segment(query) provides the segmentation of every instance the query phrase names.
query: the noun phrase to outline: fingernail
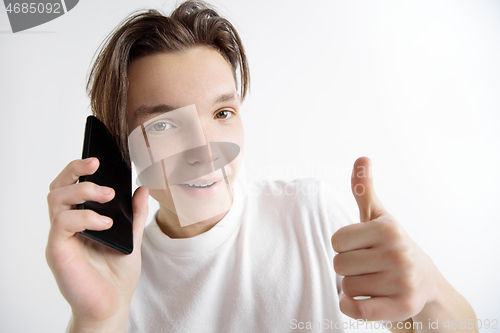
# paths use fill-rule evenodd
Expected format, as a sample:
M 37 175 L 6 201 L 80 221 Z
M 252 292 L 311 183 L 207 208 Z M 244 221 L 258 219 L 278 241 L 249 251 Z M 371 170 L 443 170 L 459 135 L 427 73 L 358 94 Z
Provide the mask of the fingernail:
M 99 190 L 102 194 L 106 194 L 106 195 L 111 193 L 112 189 L 108 187 L 100 186 L 99 185 Z
M 85 159 L 82 161 L 85 163 L 90 163 L 93 159 L 94 158 L 90 157 Z
M 100 216 L 101 223 L 102 222 L 106 224 L 110 224 L 112 221 L 112 219 L 108 217 L 104 216 Z

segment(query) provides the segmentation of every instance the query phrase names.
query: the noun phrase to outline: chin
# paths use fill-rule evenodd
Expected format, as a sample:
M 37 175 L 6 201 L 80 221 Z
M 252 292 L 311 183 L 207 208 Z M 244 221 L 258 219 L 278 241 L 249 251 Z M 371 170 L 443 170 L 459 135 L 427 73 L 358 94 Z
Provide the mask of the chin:
M 191 225 L 194 226 L 209 226 L 213 225 L 212 226 L 216 224 L 217 223 L 219 222 L 208 221 L 208 220 L 206 221 L 202 221 Z
M 190 225 L 195 227 L 199 226 L 200 227 L 213 226 L 219 222 L 227 213 L 228 211 L 208 219 Z

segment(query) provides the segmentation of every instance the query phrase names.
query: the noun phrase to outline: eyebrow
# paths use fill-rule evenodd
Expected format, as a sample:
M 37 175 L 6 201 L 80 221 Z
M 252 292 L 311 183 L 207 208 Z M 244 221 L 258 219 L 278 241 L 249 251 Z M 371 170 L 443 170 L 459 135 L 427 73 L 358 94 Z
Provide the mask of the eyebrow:
M 134 113 L 132 120 L 132 124 L 138 120 L 148 116 L 161 114 L 181 108 L 179 107 L 173 106 L 165 104 L 158 104 L 160 105 L 149 106 L 143 105 L 138 108 Z M 213 104 L 214 106 L 218 104 L 236 100 L 239 97 L 233 92 L 227 93 L 219 95 L 214 99 Z
M 237 97 L 235 93 L 229 93 L 225 94 L 222 94 L 217 97 L 214 101 L 213 105 L 215 105 L 230 101 L 233 101 L 238 98 Z

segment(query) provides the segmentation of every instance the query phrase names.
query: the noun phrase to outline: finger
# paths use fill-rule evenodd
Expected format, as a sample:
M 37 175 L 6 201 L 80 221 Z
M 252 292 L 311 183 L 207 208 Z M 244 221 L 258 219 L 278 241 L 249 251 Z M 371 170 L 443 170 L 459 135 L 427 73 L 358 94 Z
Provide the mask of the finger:
M 133 208 L 133 224 L 134 250 L 139 247 L 139 250 L 142 243 L 143 232 L 146 222 L 148 215 L 148 207 L 149 189 L 142 187 L 140 187 L 135 191 L 132 202 Z
M 97 158 L 89 158 L 82 160 L 75 160 L 69 163 L 52 182 L 49 187 L 50 191 L 76 183 L 80 176 L 89 175 L 93 174 L 97 170 L 99 166 L 99 162 Z
M 408 319 L 407 313 L 418 313 L 419 310 L 415 308 L 413 304 L 405 300 L 401 296 L 395 297 L 373 297 L 369 299 L 356 300 L 343 294 L 340 299 L 340 308 L 341 312 L 350 317 L 356 319 L 361 319 L 371 321 L 376 321 L 383 320 L 386 322 L 395 322 L 404 321 Z
M 107 202 L 113 199 L 115 193 L 113 189 L 109 187 L 97 185 L 91 182 L 83 182 L 68 186 L 57 188 L 48 193 L 47 199 L 49 208 L 49 214 L 51 217 L 64 210 L 69 210 L 74 205 L 80 204 L 89 201 L 93 201 L 101 203 Z
M 337 254 L 334 258 L 334 269 L 336 273 L 342 276 L 350 276 L 380 272 L 388 269 L 388 261 L 381 260 L 383 259 L 382 252 L 380 249 L 363 249 L 359 250 L 350 251 Z
M 366 222 L 376 218 L 386 211 L 376 195 L 374 189 L 372 175 L 371 162 L 368 157 L 359 157 L 354 164 L 351 180 L 351 186 L 352 192 L 356 200 L 360 213 L 360 218 L 361 222 Z
M 111 218 L 101 215 L 91 210 L 63 210 L 55 215 L 52 220 L 51 228 L 49 234 L 49 244 L 56 245 L 66 241 L 77 233 L 86 230 L 104 230 L 108 229 L 112 226 L 113 222 Z
M 333 250 L 338 253 L 350 251 L 359 249 L 368 248 L 378 245 L 381 241 L 380 236 L 381 223 L 360 223 L 356 224 L 352 224 L 341 228 L 334 233 L 331 239 Z
M 365 274 L 363 275 L 347 276 L 342 279 L 342 289 L 345 295 L 350 297 L 365 296 L 391 296 L 397 294 L 399 290 L 399 283 L 397 279 L 392 277 L 386 272 L 378 272 L 380 273 Z

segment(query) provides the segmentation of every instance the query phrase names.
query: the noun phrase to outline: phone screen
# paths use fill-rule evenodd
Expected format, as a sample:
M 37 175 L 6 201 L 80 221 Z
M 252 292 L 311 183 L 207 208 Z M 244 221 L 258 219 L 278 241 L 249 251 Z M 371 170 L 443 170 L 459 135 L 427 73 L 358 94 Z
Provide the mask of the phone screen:
M 108 216 L 113 219 L 113 224 L 111 228 L 103 231 L 86 230 L 80 233 L 90 238 L 125 254 L 130 254 L 133 250 L 132 215 L 132 171 L 124 160 L 118 147 L 112 137 L 103 123 L 93 116 L 88 116 L 86 126 L 82 158 L 95 157 L 99 159 L 100 164 L 97 170 L 94 174 L 80 177 L 79 182 L 89 181 L 99 185 L 111 187 L 115 190 L 115 197 L 109 202 L 103 204 L 96 202 L 88 201 L 76 207 L 80 209 L 90 209 L 102 215 Z

